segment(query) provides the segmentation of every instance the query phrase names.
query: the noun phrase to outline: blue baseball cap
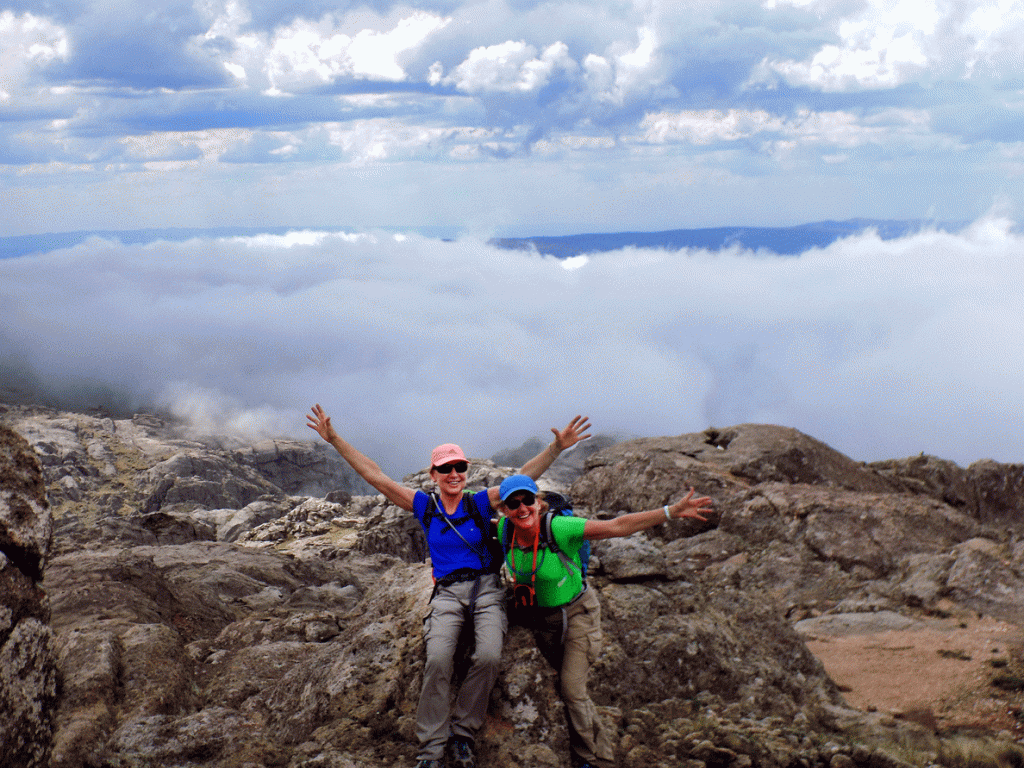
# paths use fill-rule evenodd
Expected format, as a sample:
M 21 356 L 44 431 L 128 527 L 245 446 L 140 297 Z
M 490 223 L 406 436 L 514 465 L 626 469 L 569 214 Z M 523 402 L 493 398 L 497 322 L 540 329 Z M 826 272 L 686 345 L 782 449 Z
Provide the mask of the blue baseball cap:
M 539 492 L 538 487 L 532 478 L 526 475 L 518 474 L 509 477 L 502 481 L 499 490 L 499 494 L 502 501 L 507 500 L 509 496 L 518 491 L 527 491 L 535 495 Z

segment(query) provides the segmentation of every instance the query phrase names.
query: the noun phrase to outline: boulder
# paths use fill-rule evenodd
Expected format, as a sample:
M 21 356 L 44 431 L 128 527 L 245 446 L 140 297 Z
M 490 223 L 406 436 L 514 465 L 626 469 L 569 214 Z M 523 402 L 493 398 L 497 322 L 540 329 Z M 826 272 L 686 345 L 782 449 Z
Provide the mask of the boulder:
M 770 425 L 745 424 L 727 429 L 710 429 L 705 432 L 671 437 L 637 439 L 618 443 L 595 454 L 587 461 L 585 474 L 572 485 L 573 498 L 596 510 L 631 512 L 658 507 L 678 499 L 693 485 L 701 495 L 713 496 L 720 506 L 727 508 L 750 487 L 767 482 L 810 485 L 864 492 L 892 492 L 895 486 L 876 471 L 843 455 L 826 445 L 793 429 Z
M 1024 625 L 1024 604 L 1020 601 L 1024 591 L 1024 569 L 1009 559 L 1007 549 L 993 540 L 979 537 L 966 540 L 951 549 L 951 560 L 945 583 L 946 591 L 955 602 L 1018 625 Z
M 987 459 L 976 462 L 964 469 L 950 461 L 922 454 L 914 457 L 876 462 L 869 465 L 905 492 L 929 495 L 965 512 L 981 522 L 1009 527 L 1019 532 L 1024 521 L 1024 464 L 1003 464 Z
M 969 481 L 975 492 L 977 516 L 982 522 L 998 524 L 1014 528 L 1019 532 L 1024 521 L 1024 464 L 1002 464 L 987 459 L 971 464 L 967 470 Z
M 238 509 L 266 495 L 281 494 L 281 490 L 247 466 L 241 465 L 228 456 L 191 451 L 178 453 L 166 460 L 158 463 L 142 474 L 140 480 L 148 492 L 141 505 L 146 513 L 169 507 L 184 507 L 188 512 L 198 507 L 217 508 L 227 507 Z

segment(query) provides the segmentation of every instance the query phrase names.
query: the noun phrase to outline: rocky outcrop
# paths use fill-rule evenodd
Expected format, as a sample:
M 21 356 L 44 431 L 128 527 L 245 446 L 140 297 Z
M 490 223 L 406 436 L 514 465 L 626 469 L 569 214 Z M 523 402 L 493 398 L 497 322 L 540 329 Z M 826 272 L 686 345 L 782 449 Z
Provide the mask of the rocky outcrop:
M 181 424 L 146 414 L 118 420 L 25 406 L 17 407 L 0 405 L 0 420 L 27 439 L 40 460 L 54 523 L 59 535 L 55 538 L 56 551 L 106 544 L 145 545 L 241 534 L 237 525 L 219 528 L 220 520 L 210 527 L 210 511 L 248 509 L 256 525 L 268 521 L 270 514 L 287 512 L 293 505 L 292 493 L 365 493 L 372 490 L 326 444 L 272 439 L 251 445 L 237 439 L 197 434 Z
M 145 765 L 155 768 L 242 766 L 369 768 L 410 764 L 416 749 L 413 723 L 423 663 L 421 620 L 431 588 L 421 531 L 411 516 L 338 474 L 338 459 L 317 445 L 274 440 L 249 446 L 224 438 L 200 437 L 150 415 L 117 421 L 12 407 L 0 419 L 16 426 L 36 449 L 55 513 L 54 544 L 42 584 L 50 597 L 53 643 L 63 684 L 55 704 L 51 767 Z M 593 697 L 614 727 L 617 759 L 622 768 L 787 768 L 830 764 L 840 768 L 898 768 L 885 743 L 937 751 L 934 734 L 882 714 L 853 711 L 802 640 L 806 620 L 831 618 L 849 625 L 866 612 L 910 621 L 953 604 L 1016 620 L 1024 600 L 1024 541 L 1008 513 L 1017 476 L 1013 465 L 987 465 L 983 495 L 978 478 L 951 465 L 861 464 L 794 430 L 760 424 L 613 444 L 565 463 L 541 485 L 573 493 L 579 515 L 602 516 L 663 505 L 691 485 L 716 499 L 716 516 L 706 524 L 680 520 L 627 539 L 595 542 L 590 581 L 602 605 L 605 642 L 590 679 Z M 525 629 L 512 628 L 480 748 L 481 764 L 542 768 L 564 764 L 568 739 L 554 679 Z M 474 489 L 496 484 L 515 470 L 494 461 L 474 460 L 469 480 Z M 403 480 L 412 487 L 431 488 L 422 471 Z
M 931 496 L 965 512 L 981 522 L 1017 528 L 1024 520 L 1024 464 L 1003 464 L 988 460 L 978 461 L 963 469 L 952 462 L 923 454 L 915 457 L 873 463 L 868 466 L 896 484 L 898 488 L 910 493 Z
M 652 530 L 647 538 L 669 543 L 660 550 L 667 578 L 697 571 L 719 583 L 775 595 L 784 614 L 794 619 L 834 610 L 841 603 L 887 608 L 934 609 L 945 598 L 1010 622 L 1024 623 L 1020 540 L 1024 539 L 1020 466 L 981 462 L 964 471 L 952 463 L 923 457 L 864 465 L 795 430 L 769 425 L 744 425 L 695 434 L 623 442 L 594 455 L 572 487 L 572 496 L 595 513 L 653 508 L 676 499 L 690 485 L 715 499 L 716 515 L 705 525 L 691 520 Z M 594 547 L 601 561 L 605 542 Z M 986 546 L 965 546 L 968 541 L 987 542 Z M 662 561 L 652 554 L 645 562 Z
M 586 462 L 583 475 L 573 485 L 573 496 L 594 509 L 629 511 L 654 508 L 676 500 L 689 485 L 714 498 L 720 512 L 733 509 L 749 489 L 765 483 L 798 484 L 869 493 L 890 493 L 897 490 L 897 485 L 873 470 L 852 460 L 824 444 L 793 429 L 769 425 L 748 424 L 726 429 L 711 429 L 702 433 L 625 441 L 601 451 Z
M 53 655 L 49 605 L 40 585 L 50 546 L 52 530 L 39 463 L 25 440 L 8 428 L 0 426 L 0 732 L 3 736 L 0 763 L 4 768 L 41 768 L 47 764 L 54 728 L 53 711 L 57 693 L 57 666 Z
M 426 568 L 381 555 L 367 556 L 351 551 L 329 558 L 301 558 L 270 549 L 249 549 L 221 543 L 199 543 L 64 555 L 55 559 L 47 573 L 65 687 L 54 754 L 54 765 L 94 765 L 113 758 L 163 766 L 192 764 L 225 765 L 242 753 L 254 764 L 282 764 L 304 750 L 331 757 L 329 764 L 391 765 L 380 752 L 407 760 L 413 752 L 414 716 L 423 661 L 420 618 L 432 585 Z M 691 582 L 642 584 L 603 583 L 597 587 L 605 607 L 606 645 L 591 678 L 594 695 L 617 720 L 650 702 L 649 691 L 658 690 L 658 700 L 688 701 L 702 693 L 710 703 L 740 702 L 747 718 L 819 718 L 842 704 L 838 691 L 789 625 L 757 599 L 737 592 L 715 597 Z M 553 679 L 525 630 L 510 635 L 502 679 L 493 696 L 493 719 L 481 749 L 495 765 L 543 765 L 522 760 L 539 743 L 564 753 L 566 736 Z

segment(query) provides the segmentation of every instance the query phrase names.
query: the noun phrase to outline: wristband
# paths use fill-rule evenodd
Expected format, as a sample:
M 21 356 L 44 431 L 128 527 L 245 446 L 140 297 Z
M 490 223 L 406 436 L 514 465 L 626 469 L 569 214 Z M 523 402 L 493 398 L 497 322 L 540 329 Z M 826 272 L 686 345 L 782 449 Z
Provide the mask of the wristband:
M 668 505 L 665 505 L 663 509 L 664 509 L 664 513 L 667 521 L 668 519 L 669 521 L 673 519 L 670 513 Z

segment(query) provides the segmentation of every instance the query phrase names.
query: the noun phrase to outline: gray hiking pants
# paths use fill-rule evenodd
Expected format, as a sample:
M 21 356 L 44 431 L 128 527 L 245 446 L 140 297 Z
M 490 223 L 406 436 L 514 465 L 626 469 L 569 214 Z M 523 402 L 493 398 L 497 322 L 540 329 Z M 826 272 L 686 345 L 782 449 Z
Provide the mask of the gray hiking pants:
M 431 603 L 424 627 L 426 658 L 423 681 L 418 709 L 416 735 L 422 747 L 417 759 L 442 760 L 449 735 L 465 737 L 473 741 L 484 722 L 490 694 L 499 672 L 500 656 L 507 628 L 502 588 L 496 574 L 481 576 L 472 617 L 469 613 L 475 581 L 461 582 L 439 588 Z M 450 692 L 458 640 L 466 619 L 472 620 L 474 648 L 470 666 L 455 703 L 454 711 L 450 711 Z

